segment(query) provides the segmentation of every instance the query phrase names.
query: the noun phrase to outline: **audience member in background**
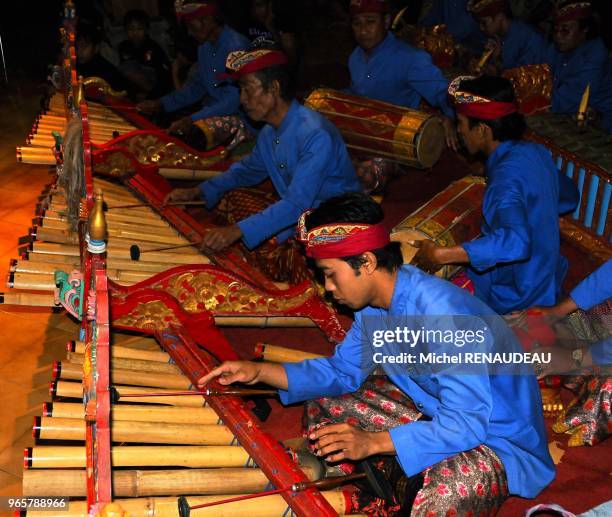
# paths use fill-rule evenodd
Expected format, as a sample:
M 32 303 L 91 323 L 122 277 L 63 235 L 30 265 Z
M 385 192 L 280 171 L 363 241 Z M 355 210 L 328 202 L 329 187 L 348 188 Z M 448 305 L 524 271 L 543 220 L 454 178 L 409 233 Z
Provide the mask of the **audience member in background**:
M 544 35 L 528 24 L 518 19 L 514 19 L 509 4 L 507 0 L 470 0 L 468 7 L 477 20 L 483 33 L 489 38 L 485 48 L 494 52 L 488 62 L 487 74 L 495 75 L 504 70 L 521 66 L 541 63 L 547 44 Z
M 97 27 L 90 23 L 86 22 L 80 22 L 77 27 L 76 34 L 77 69 L 79 74 L 84 77 L 98 77 L 106 81 L 114 91 L 129 91 L 129 85 L 118 70 L 109 62 L 101 56 L 99 52 L 102 36 Z
M 272 0 L 250 0 L 250 10 L 251 22 L 247 29 L 247 34 L 253 48 L 275 48 L 283 51 L 288 58 L 290 67 L 295 68 L 298 62 L 299 57 L 297 35 L 296 5 L 286 5 L 288 2 L 279 2 Z
M 150 97 L 155 98 L 170 91 L 170 73 L 168 59 L 162 48 L 148 35 L 149 23 L 149 17 L 143 10 L 131 10 L 124 16 L 124 24 L 128 38 L 119 44 L 120 71 L 131 84 L 136 93 L 136 97 L 140 100 Z

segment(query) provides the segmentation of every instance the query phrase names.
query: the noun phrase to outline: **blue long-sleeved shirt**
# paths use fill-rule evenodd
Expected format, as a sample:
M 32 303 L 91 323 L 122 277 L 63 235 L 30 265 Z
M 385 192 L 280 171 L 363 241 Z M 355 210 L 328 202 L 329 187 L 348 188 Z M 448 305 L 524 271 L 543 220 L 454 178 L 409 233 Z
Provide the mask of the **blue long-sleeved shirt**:
M 508 31 L 502 40 L 501 62 L 503 70 L 531 64 L 538 64 L 543 62 L 545 52 L 548 46 L 545 36 L 530 25 L 518 19 L 513 19 L 510 24 Z
M 591 106 L 597 110 L 601 114 L 602 120 L 602 127 L 607 133 L 612 134 L 612 58 L 609 58 L 606 63 L 602 79 L 599 90 L 594 92 L 593 96 L 591 98 Z
M 608 259 L 606 262 L 580 283 L 571 291 L 570 295 L 578 307 L 586 311 L 602 303 L 612 297 L 612 259 Z M 603 365 L 608 365 L 612 364 L 612 336 L 591 345 L 590 349 L 594 364 Z
M 483 214 L 482 237 L 462 245 L 470 259 L 469 275 L 475 285 L 475 294 L 501 315 L 536 305 L 548 306 L 554 305 L 560 293 L 561 284 L 567 270 L 567 261 L 560 254 L 559 215 L 571 211 L 578 203 L 578 192 L 572 181 L 558 172 L 547 149 L 538 144 L 521 141 L 503 141 L 487 159 L 487 186 L 483 202 Z
M 486 349 L 517 353 L 522 349 L 512 334 L 484 303 L 448 282 L 426 274 L 411 266 L 405 266 L 399 270 L 389 310 L 368 307 L 356 313 L 355 321 L 343 342 L 337 346 L 333 357 L 284 364 L 288 380 L 288 391 L 280 391 L 281 401 L 286 404 L 326 396 L 336 396 L 356 391 L 376 366 L 382 367 L 390 380 L 412 400 L 422 413 L 430 417 L 431 421 L 418 421 L 391 429 L 390 433 L 400 465 L 407 475 L 411 476 L 449 457 L 484 443 L 500 457 L 506 471 L 510 493 L 526 497 L 535 497 L 554 477 L 555 468 L 549 454 L 538 386 L 534 375 L 492 375 L 489 364 L 472 365 L 460 375 L 451 368 L 440 373 L 423 373 L 420 366 L 377 364 L 374 353 L 385 351 L 386 345 L 377 349 L 372 329 L 392 329 L 401 322 L 412 321 L 413 315 L 425 322 L 443 321 L 444 315 L 475 315 L 468 319 L 475 323 L 484 319 L 497 329 L 488 335 Z M 408 353 L 428 353 L 429 345 L 421 341 L 413 348 L 402 343 L 398 349 Z
M 602 82 L 605 70 L 605 65 L 607 58 L 607 50 L 601 39 L 597 38 L 585 42 L 577 48 L 569 52 L 562 53 L 557 51 L 553 45 L 549 46 L 544 62 L 550 65 L 553 76 L 553 86 L 551 111 L 558 113 L 565 113 L 576 114 L 581 98 L 588 84 L 591 86 L 591 92 L 598 92 L 602 86 Z
M 463 44 L 471 51 L 476 53 L 481 52 L 486 41 L 486 37 L 480 29 L 479 25 L 472 14 L 467 9 L 467 4 L 468 0 L 428 0 L 426 10 L 417 25 L 428 27 L 429 26 L 441 24 L 446 24 L 448 32 L 454 37 L 456 41 Z
M 215 116 L 221 116 L 237 114 L 240 106 L 240 98 L 239 89 L 231 83 L 222 81 L 218 78 L 219 74 L 225 72 L 226 58 L 231 51 L 249 48 L 250 44 L 248 39 L 225 24 L 216 42 L 206 42 L 198 48 L 197 70 L 193 77 L 182 88 L 162 97 L 161 101 L 165 112 L 173 112 L 198 102 L 204 101 L 203 108 L 191 115 L 193 121 Z
M 269 177 L 281 199 L 261 212 L 239 222 L 243 240 L 249 248 L 253 248 L 265 240 L 275 235 L 281 242 L 293 235 L 298 218 L 304 210 L 316 207 L 324 200 L 344 193 L 362 191 L 341 136 L 336 127 L 320 114 L 293 101 L 279 128 L 267 125 L 261 130 L 252 153 L 241 161 L 233 164 L 227 172 L 200 185 L 203 196 L 209 209 L 215 206 L 224 193 L 235 188 L 255 185 Z
M 385 39 L 368 54 L 358 46 L 352 53 L 349 59 L 349 67 L 351 79 L 349 91 L 354 94 L 411 108 L 418 109 L 422 98 L 426 99 L 431 105 L 440 108 L 446 116 L 453 117 L 453 111 L 448 103 L 447 96 L 448 81 L 437 67 L 432 63 L 431 56 L 426 52 L 397 39 L 393 34 L 388 33 Z

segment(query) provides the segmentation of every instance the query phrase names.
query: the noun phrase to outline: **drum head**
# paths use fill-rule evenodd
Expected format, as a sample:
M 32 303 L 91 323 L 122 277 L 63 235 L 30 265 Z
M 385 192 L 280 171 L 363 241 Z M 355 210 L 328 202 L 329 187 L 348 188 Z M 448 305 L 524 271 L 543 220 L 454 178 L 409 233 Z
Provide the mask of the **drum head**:
M 433 116 L 424 122 L 417 136 L 416 147 L 418 161 L 421 163 L 424 168 L 429 168 L 436 164 L 440 157 L 445 144 L 445 140 L 444 129 L 439 119 Z

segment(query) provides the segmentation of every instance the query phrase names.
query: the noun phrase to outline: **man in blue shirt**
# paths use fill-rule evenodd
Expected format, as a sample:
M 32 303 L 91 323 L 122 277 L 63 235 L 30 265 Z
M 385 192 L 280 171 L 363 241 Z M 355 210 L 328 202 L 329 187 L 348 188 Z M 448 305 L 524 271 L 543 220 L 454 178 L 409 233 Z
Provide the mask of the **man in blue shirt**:
M 219 117 L 239 114 L 240 101 L 238 89 L 232 83 L 220 81 L 218 76 L 225 71 L 226 58 L 231 51 L 249 48 L 250 43 L 248 39 L 224 24 L 216 0 L 202 3 L 188 3 L 177 7 L 177 16 L 187 25 L 188 31 L 199 44 L 198 52 L 197 71 L 191 79 L 181 88 L 157 100 L 145 101 L 138 104 L 138 108 L 144 112 L 152 113 L 163 109 L 165 112 L 172 113 L 200 102 L 204 103 L 202 108 L 195 112 L 176 121 L 170 126 L 169 131 L 175 133 L 184 133 L 188 131 L 192 123 L 213 117 Z
M 601 38 L 597 37 L 597 32 L 589 2 L 570 2 L 562 5 L 555 14 L 554 37 L 554 46 L 550 45 L 544 57 L 544 61 L 550 65 L 553 74 L 552 111 L 558 113 L 576 114 L 583 94 L 588 84 L 595 95 L 603 87 L 605 68 L 608 52 Z
M 384 0 L 352 0 L 350 8 L 352 29 L 358 45 L 349 58 L 349 66 L 351 81 L 348 91 L 354 94 L 418 110 L 423 98 L 431 105 L 440 109 L 444 116 L 442 117 L 448 145 L 456 150 L 456 133 L 453 121 L 454 113 L 447 100 L 447 90 L 448 82 L 437 67 L 432 63 L 431 56 L 426 52 L 399 40 L 388 30 L 391 22 L 388 3 Z
M 501 315 L 537 305 L 550 306 L 556 303 L 560 294 L 561 284 L 567 270 L 567 261 L 560 254 L 559 215 L 573 210 L 578 203 L 578 191 L 572 182 L 557 170 L 547 149 L 540 145 L 520 140 L 525 128 L 524 118 L 517 112 L 512 85 L 507 79 L 491 76 L 483 76 L 477 79 L 460 77 L 451 84 L 449 91 L 455 98 L 460 136 L 471 154 L 482 153 L 487 156 L 486 168 L 487 186 L 483 202 L 483 214 L 482 237 L 453 247 L 438 246 L 431 241 L 420 241 L 415 261 L 426 269 L 433 270 L 444 264 L 464 263 L 469 265 L 468 274 L 475 286 L 475 294 Z
M 326 201 L 317 209 L 302 216 L 298 228 L 307 255 L 315 260 L 325 277 L 325 287 L 338 302 L 356 311 L 354 324 L 332 357 L 285 364 L 242 362 L 225 362 L 200 380 L 200 387 L 217 378 L 220 384 L 263 382 L 279 388 L 280 400 L 286 404 L 322 397 L 339 399 L 335 420 L 309 432 L 316 454 L 328 462 L 355 461 L 380 455 L 395 459 L 405 474 L 395 486 L 397 503 L 401 506 L 401 515 L 468 515 L 493 514 L 509 493 L 534 498 L 554 477 L 555 469 L 548 450 L 538 386 L 534 374 L 494 375 L 491 365 L 483 364 L 467 369 L 453 367 L 435 372 L 423 365 L 423 358 L 401 365 L 391 363 L 388 347 L 399 345 L 398 352 L 426 352 L 435 346 L 421 337 L 412 346 L 392 337 L 386 337 L 386 344 L 376 341 L 401 321 L 418 320 L 426 331 L 458 324 L 463 319 L 482 326 L 485 318 L 491 326 L 483 350 L 520 351 L 520 346 L 510 331 L 484 303 L 449 282 L 426 274 L 411 266 L 403 266 L 399 244 L 390 242 L 380 206 L 363 194 L 349 194 Z M 392 404 L 375 416 L 365 409 L 358 422 L 346 422 L 342 395 L 355 393 L 376 367 L 381 367 L 392 383 L 412 400 L 423 416 L 418 421 L 387 428 L 385 412 L 392 413 L 399 409 Z M 445 349 L 458 349 L 451 343 Z
M 167 196 L 167 201 L 186 201 L 203 198 L 208 208 L 213 208 L 225 193 L 237 188 L 256 185 L 269 178 L 281 199 L 264 210 L 232 225 L 209 231 L 205 236 L 203 245 L 216 252 L 241 239 L 251 250 L 275 235 L 280 243 L 293 236 L 299 215 L 306 209 L 318 206 L 323 200 L 347 192 L 361 191 L 360 186 L 343 141 L 337 129 L 327 119 L 293 100 L 286 56 L 281 51 L 260 49 L 234 52 L 228 58 L 227 66 L 231 76 L 239 82 L 242 105 L 251 119 L 268 123 L 260 132 L 252 154 L 234 164 L 223 174 L 192 189 L 176 189 Z
M 493 69 L 492 73 L 496 74 L 504 70 L 526 65 L 541 63 L 547 46 L 545 36 L 525 22 L 513 18 L 507 0 L 472 0 L 467 6 L 477 20 L 483 33 L 490 38 L 486 47 L 493 50 L 492 61 L 490 58 L 489 63 Z

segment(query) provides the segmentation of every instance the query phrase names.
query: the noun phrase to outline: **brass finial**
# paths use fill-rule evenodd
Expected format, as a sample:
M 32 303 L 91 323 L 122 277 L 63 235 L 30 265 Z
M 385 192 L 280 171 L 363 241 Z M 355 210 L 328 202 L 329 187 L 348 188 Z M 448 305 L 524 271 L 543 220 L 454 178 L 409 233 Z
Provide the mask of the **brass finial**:
M 590 83 L 588 83 L 584 91 L 580 102 L 579 107 L 576 118 L 579 126 L 583 126 L 586 125 L 587 113 L 590 95 Z
M 105 241 L 107 238 L 107 227 L 103 205 L 104 203 L 102 190 L 98 189 L 95 194 L 94 201 L 94 205 L 88 219 L 88 250 L 93 253 L 103 253 L 106 248 Z
M 79 76 L 78 78 L 78 82 L 77 89 L 75 96 L 75 108 L 79 108 L 81 103 L 84 99 L 83 82 L 84 81 L 83 76 Z

